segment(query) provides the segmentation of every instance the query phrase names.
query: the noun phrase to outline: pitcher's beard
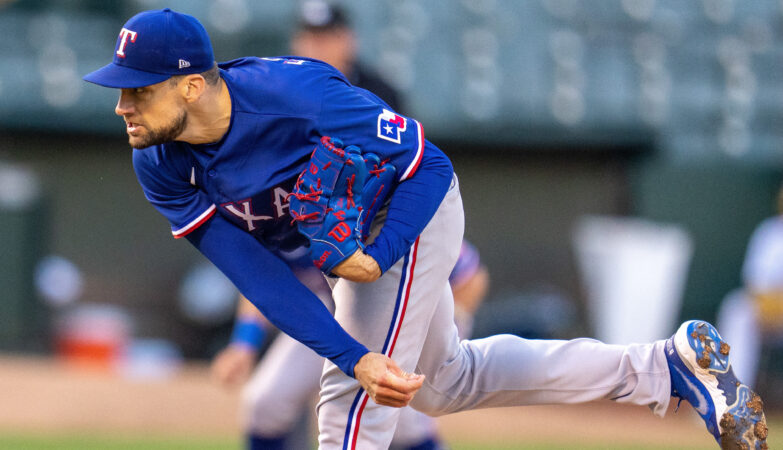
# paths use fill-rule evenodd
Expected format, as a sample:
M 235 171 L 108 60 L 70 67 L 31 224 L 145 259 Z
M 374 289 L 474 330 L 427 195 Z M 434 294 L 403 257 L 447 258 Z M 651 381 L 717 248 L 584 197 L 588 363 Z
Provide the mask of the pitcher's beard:
M 168 124 L 160 128 L 153 130 L 149 130 L 146 135 L 136 137 L 130 136 L 128 141 L 133 148 L 139 149 L 174 141 L 185 129 L 187 121 L 187 112 L 184 110 Z

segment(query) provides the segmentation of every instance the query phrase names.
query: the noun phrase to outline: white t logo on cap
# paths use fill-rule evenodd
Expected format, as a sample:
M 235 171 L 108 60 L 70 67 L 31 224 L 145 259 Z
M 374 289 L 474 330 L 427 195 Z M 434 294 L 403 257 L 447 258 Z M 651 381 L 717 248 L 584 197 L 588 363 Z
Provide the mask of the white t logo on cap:
M 127 43 L 128 37 L 130 37 L 130 42 L 135 42 L 137 36 L 137 32 L 126 29 L 127 28 L 122 28 L 120 33 L 121 39 L 118 49 L 116 52 L 117 56 L 124 58 L 125 56 L 124 50 Z

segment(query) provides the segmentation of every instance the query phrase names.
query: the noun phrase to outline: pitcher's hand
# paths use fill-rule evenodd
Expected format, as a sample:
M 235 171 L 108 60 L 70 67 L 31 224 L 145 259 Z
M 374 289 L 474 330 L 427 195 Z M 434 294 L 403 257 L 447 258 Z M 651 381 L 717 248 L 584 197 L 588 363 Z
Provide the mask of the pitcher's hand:
M 367 353 L 359 361 L 354 368 L 354 375 L 361 385 L 372 399 L 378 404 L 386 406 L 399 407 L 407 406 L 423 383 L 425 376 L 403 372 L 393 360 L 379 353 Z
M 377 280 L 381 275 L 381 271 L 379 266 L 375 259 L 368 255 L 363 253 L 362 250 L 357 250 L 356 252 L 336 266 L 332 271 L 333 274 L 351 281 L 365 283 L 369 283 Z
M 249 377 L 256 363 L 256 352 L 248 347 L 243 345 L 229 345 L 216 356 L 211 365 L 211 372 L 214 379 L 225 386 L 235 386 L 246 381 Z

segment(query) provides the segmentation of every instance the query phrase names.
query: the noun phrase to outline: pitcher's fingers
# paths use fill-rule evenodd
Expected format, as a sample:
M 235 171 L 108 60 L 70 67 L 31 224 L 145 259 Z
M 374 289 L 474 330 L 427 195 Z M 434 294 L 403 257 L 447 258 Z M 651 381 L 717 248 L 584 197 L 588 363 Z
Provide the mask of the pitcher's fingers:
M 388 387 L 378 386 L 375 391 L 375 396 L 378 398 L 384 398 L 390 401 L 399 401 L 404 403 L 408 403 L 413 397 L 415 393 L 404 392 Z
M 413 394 L 422 386 L 424 379 L 424 375 L 415 375 L 405 374 L 401 371 L 399 375 L 388 371 L 383 378 L 379 382 L 379 387 L 387 387 L 395 391 L 406 394 Z
M 406 372 L 402 371 L 400 376 L 407 379 L 422 379 L 422 381 L 425 377 L 425 375 L 421 374 L 417 374 L 413 372 Z
M 375 402 L 381 405 L 396 407 L 402 407 L 407 406 L 410 401 L 414 396 L 410 394 L 403 394 L 387 388 L 379 388 L 372 397 Z
M 402 378 L 414 380 L 418 380 L 420 378 L 423 380 L 424 375 L 418 374 L 411 372 L 406 372 L 401 369 L 393 360 L 389 359 L 387 363 L 387 371 L 394 375 L 398 376 Z
M 373 401 L 377 404 L 383 406 L 393 407 L 398 408 L 402 408 L 408 406 L 408 403 L 397 401 L 386 400 L 386 399 L 373 398 Z

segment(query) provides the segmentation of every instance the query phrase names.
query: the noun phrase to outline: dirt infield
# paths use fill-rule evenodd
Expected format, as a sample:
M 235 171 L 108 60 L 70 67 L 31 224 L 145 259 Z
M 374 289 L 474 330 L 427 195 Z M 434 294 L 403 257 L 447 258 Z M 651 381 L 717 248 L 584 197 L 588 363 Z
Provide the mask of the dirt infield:
M 0 428 L 24 431 L 101 431 L 139 433 L 181 433 L 211 435 L 231 434 L 237 431 L 237 409 L 238 393 L 225 391 L 210 381 L 205 365 L 188 365 L 174 377 L 162 380 L 128 380 L 107 372 L 77 368 L 48 359 L 0 356 L 0 396 L 3 406 L 0 410 Z
M 643 445 L 652 448 L 680 448 L 685 449 L 716 448 L 715 441 L 708 435 L 700 418 L 685 404 L 677 414 L 672 414 L 673 410 L 663 419 L 656 418 L 644 407 L 620 405 L 608 402 L 566 406 L 543 406 L 508 408 L 465 412 L 439 418 L 440 428 L 444 435 L 456 442 L 479 442 L 489 445 L 509 445 L 516 442 L 529 442 L 562 443 L 564 448 L 581 448 L 578 444 L 595 445 L 600 443 L 625 444 L 629 446 Z
M 166 380 L 128 380 L 109 373 L 76 369 L 50 359 L 7 356 L 0 356 L 0 429 L 28 432 L 83 432 L 171 434 L 186 434 L 192 436 L 236 436 L 239 430 L 237 412 L 238 391 L 228 392 L 210 381 L 206 366 L 202 364 L 187 365 L 180 373 Z M 593 404 L 570 406 L 542 406 L 473 411 L 452 415 L 438 419 L 443 436 L 449 441 L 507 445 L 514 442 L 529 441 L 574 443 L 611 442 L 687 448 L 714 448 L 714 441 L 706 432 L 700 420 L 685 403 L 678 414 L 669 414 L 663 419 L 656 418 L 645 408 L 603 402 Z

